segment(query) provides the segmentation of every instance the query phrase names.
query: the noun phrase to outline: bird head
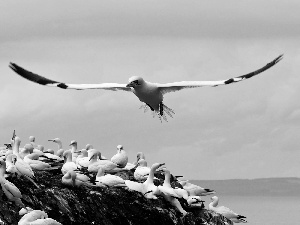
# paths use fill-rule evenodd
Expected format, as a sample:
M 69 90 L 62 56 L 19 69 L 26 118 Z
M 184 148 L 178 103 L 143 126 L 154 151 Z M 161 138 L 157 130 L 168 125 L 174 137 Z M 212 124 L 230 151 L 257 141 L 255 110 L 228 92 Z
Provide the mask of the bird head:
M 77 141 L 73 140 L 72 140 L 69 146 L 77 146 Z
M 29 139 L 30 142 L 35 142 L 35 137 L 34 136 L 30 136 Z
M 123 146 L 122 145 L 118 145 L 117 148 L 118 152 L 121 152 L 123 150 Z
M 216 196 L 214 196 L 210 198 L 212 199 L 210 200 L 214 201 L 218 200 L 218 197 Z
M 50 139 L 47 141 L 53 141 L 51 142 L 59 143 L 60 141 L 60 139 L 58 138 L 53 138 L 55 139 Z
M 127 85 L 125 86 L 127 87 L 131 87 L 135 88 L 142 85 L 144 82 L 143 78 L 136 76 L 132 76 L 134 77 L 130 77 Z

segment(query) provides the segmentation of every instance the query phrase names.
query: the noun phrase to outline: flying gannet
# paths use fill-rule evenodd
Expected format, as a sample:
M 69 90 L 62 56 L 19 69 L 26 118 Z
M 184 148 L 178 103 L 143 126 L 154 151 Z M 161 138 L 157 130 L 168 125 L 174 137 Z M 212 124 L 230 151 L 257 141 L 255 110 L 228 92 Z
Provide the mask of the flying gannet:
M 154 117 L 157 114 L 160 120 L 163 118 L 166 122 L 167 120 L 166 114 L 171 117 L 173 117 L 174 111 L 168 107 L 163 103 L 163 98 L 164 94 L 177 91 L 188 88 L 193 88 L 206 86 L 210 86 L 215 87 L 221 85 L 225 85 L 242 81 L 252 77 L 261 73 L 270 68 L 276 64 L 282 59 L 283 55 L 280 55 L 272 61 L 267 64 L 259 69 L 249 73 L 239 76 L 224 80 L 212 81 L 184 81 L 169 83 L 161 84 L 157 83 L 153 83 L 146 81 L 141 77 L 137 76 L 130 77 L 128 84 L 111 83 L 89 84 L 70 84 L 52 80 L 39 75 L 29 71 L 21 67 L 14 63 L 10 63 L 9 67 L 21 76 L 31 81 L 39 84 L 48 86 L 53 87 L 58 87 L 64 89 L 74 89 L 78 90 L 93 89 L 99 89 L 110 90 L 115 91 L 120 90 L 132 92 L 138 97 L 141 102 L 146 103 L 140 108 L 144 108 L 145 113 L 149 108 L 152 110 Z

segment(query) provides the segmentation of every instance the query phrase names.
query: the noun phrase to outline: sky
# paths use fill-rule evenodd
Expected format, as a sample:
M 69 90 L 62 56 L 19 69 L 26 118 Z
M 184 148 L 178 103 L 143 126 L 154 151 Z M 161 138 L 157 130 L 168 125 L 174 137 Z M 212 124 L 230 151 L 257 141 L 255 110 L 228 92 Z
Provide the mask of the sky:
M 137 152 L 143 151 L 149 166 L 156 162 L 165 163 L 173 175 L 182 175 L 187 179 L 249 179 L 267 177 L 300 177 L 300 171 L 300 78 L 299 74 L 300 40 L 300 1 L 292 0 L 287 2 L 276 0 L 181 1 L 177 0 L 155 1 L 136 0 L 122 1 L 91 1 L 65 0 L 61 1 L 15 0 L 2 2 L 0 9 L 0 122 L 0 146 L 10 141 L 13 129 L 22 140 L 21 147 L 29 142 L 29 136 L 34 135 L 37 143 L 51 149 L 58 147 L 46 140 L 58 137 L 62 140 L 64 149 L 68 149 L 71 140 L 76 140 L 80 149 L 89 143 L 109 158 L 116 154 L 116 146 L 122 143 L 131 163 L 135 161 Z M 46 87 L 27 81 L 16 74 L 7 66 L 12 62 L 48 78 L 68 83 L 127 83 L 130 76 L 141 76 L 147 81 L 159 83 L 200 80 L 222 80 L 245 74 L 260 68 L 280 55 L 284 54 L 284 59 L 270 69 L 246 81 L 218 87 L 206 87 L 179 91 L 164 95 L 164 104 L 175 110 L 175 116 L 162 123 L 148 112 L 138 109 L 142 104 L 133 93 L 120 91 L 88 90 L 80 91 Z

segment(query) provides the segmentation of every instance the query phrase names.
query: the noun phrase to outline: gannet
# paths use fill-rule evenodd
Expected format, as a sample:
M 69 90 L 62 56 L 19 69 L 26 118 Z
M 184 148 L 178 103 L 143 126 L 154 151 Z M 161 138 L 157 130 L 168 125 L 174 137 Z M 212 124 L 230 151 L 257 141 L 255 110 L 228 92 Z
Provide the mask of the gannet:
M 175 207 L 184 215 L 188 214 L 187 213 L 182 207 L 180 203 L 177 198 L 180 198 L 171 186 L 170 182 L 171 174 L 170 176 L 170 171 L 166 169 L 163 169 L 164 173 L 165 173 L 165 177 L 163 185 L 159 185 L 158 188 L 161 193 L 161 194 L 169 203 Z
M 126 186 L 125 182 L 121 177 L 114 175 L 108 174 L 104 175 L 105 169 L 101 166 L 99 166 L 97 175 L 96 176 L 96 185 L 99 185 L 104 184 L 110 187 L 115 186 L 127 187 Z
M 33 148 L 32 144 L 25 144 L 25 145 L 22 151 L 20 153 L 19 151 L 19 155 L 23 160 L 25 156 L 29 154 L 33 153 L 34 147 Z
M 71 170 L 73 171 L 77 169 L 78 169 L 76 163 L 72 161 L 72 152 L 69 150 L 68 150 L 63 153 L 64 161 L 64 163 L 62 167 L 61 171 L 63 175 L 67 173 L 67 172 Z
M 167 121 L 166 113 L 169 117 L 173 117 L 174 111 L 168 107 L 163 103 L 163 98 L 164 94 L 177 91 L 188 88 L 193 88 L 206 86 L 210 86 L 215 87 L 221 85 L 225 85 L 242 81 L 248 79 L 265 71 L 270 68 L 276 64 L 282 59 L 283 55 L 280 55 L 272 61 L 267 64 L 259 69 L 249 73 L 239 76 L 224 80 L 214 81 L 183 81 L 171 83 L 161 84 L 157 83 L 153 83 L 146 81 L 142 77 L 136 76 L 130 77 L 128 84 L 109 83 L 93 84 L 72 84 L 55 81 L 44 77 L 29 71 L 21 67 L 14 63 L 10 63 L 9 67 L 18 74 L 23 77 L 31 81 L 39 84 L 48 86 L 53 87 L 58 87 L 64 89 L 74 89 L 79 90 L 92 89 L 96 89 L 111 90 L 115 91 L 120 90 L 124 91 L 133 92 L 141 102 L 145 103 L 144 108 L 146 112 L 149 107 L 154 114 L 153 115 L 157 114 L 160 120 L 162 118 Z
M 39 154 L 37 153 L 32 153 L 27 155 L 26 155 L 23 160 L 30 165 L 30 167 L 34 170 L 46 170 L 50 168 L 51 166 L 51 165 L 45 162 L 43 162 L 37 159 L 39 159 Z
M 158 188 L 164 195 L 167 195 L 173 197 L 179 198 L 179 196 L 174 190 L 171 186 L 170 181 L 171 176 L 170 171 L 164 168 L 163 171 L 164 171 L 165 177 L 163 185 L 159 185 Z
M 79 187 L 83 185 L 91 185 L 88 183 L 90 180 L 87 176 L 83 174 L 78 173 L 74 172 L 76 171 L 70 170 L 62 177 L 62 183 L 69 186 L 75 186 Z
M 211 197 L 212 202 L 209 204 L 208 209 L 220 214 L 221 214 L 228 219 L 229 219 L 235 223 L 247 223 L 246 218 L 247 217 L 238 214 L 234 212 L 228 208 L 223 206 L 217 206 L 219 200 L 217 196 L 212 196 L 214 197 Z
M 123 168 L 118 168 L 118 165 L 111 161 L 107 159 L 102 159 L 100 150 L 92 149 L 88 151 L 89 156 L 89 160 L 90 162 L 88 166 L 88 171 L 91 172 L 98 172 L 98 167 L 101 166 L 108 172 L 110 173 L 119 172 L 127 169 Z
M 29 207 L 25 207 L 20 210 L 19 211 L 19 215 L 21 216 L 26 214 L 32 211 L 33 211 L 33 209 Z
M 62 141 L 58 138 L 53 138 L 55 139 L 50 139 L 47 141 L 53 141 L 51 142 L 57 143 L 58 147 L 57 151 L 54 151 L 54 154 L 60 157 L 62 157 L 62 155 L 64 151 L 63 147 L 62 146 Z
M 75 162 L 76 162 L 76 158 L 78 157 L 79 153 L 79 151 L 77 151 L 77 141 L 73 140 L 72 140 L 69 146 L 71 146 L 72 157 L 72 161 Z
M 201 196 L 189 196 L 187 200 L 187 202 L 190 208 L 200 208 L 198 207 L 202 208 L 203 207 L 203 203 L 204 201 L 199 197 Z
M 16 172 L 18 175 L 22 175 L 30 181 L 37 187 L 39 188 L 39 186 L 31 179 L 34 178 L 34 173 L 29 164 L 24 161 L 19 155 L 19 148 L 21 141 L 19 137 L 15 135 L 14 139 L 13 150 L 13 154 L 12 154 L 7 157 L 11 157 L 11 160 L 15 166 Z
M 145 181 L 148 177 L 150 173 L 150 167 L 147 166 L 147 161 L 144 159 L 140 159 L 134 172 L 134 178 L 139 181 Z
M 51 218 L 48 218 L 48 214 L 43 211 L 39 210 L 34 210 L 32 211 L 31 211 L 26 214 L 19 220 L 18 225 L 55 225 L 62 225 L 62 224 Z
M 119 168 L 123 168 L 127 165 L 128 161 L 128 157 L 126 151 L 124 150 L 122 145 L 118 145 L 117 148 L 117 154 L 114 155 L 111 159 L 112 162 L 118 165 Z
M 38 145 L 35 143 L 35 137 L 34 136 L 30 136 L 29 139 L 30 142 L 34 148 L 37 148 Z
M 179 181 L 179 182 L 183 187 L 189 194 L 189 195 L 196 196 L 204 196 L 212 194 L 213 194 L 217 193 L 213 190 L 205 188 L 203 188 L 199 186 L 188 182 L 188 180 L 184 181 Z
M 82 161 L 84 161 L 89 162 L 88 151 L 85 149 L 83 149 L 79 151 L 79 154 L 77 158 L 76 159 L 76 164 L 81 166 L 80 163 Z
M 156 195 L 159 195 L 161 193 L 157 186 L 154 185 L 153 181 L 154 177 L 154 173 L 156 170 L 157 169 L 163 165 L 165 165 L 165 163 L 154 163 L 151 167 L 151 169 L 149 175 L 147 179 L 143 184 L 143 188 L 142 193 L 146 198 L 157 199 Z
M 6 168 L 6 163 L 4 160 L 0 159 L 0 182 L 2 189 L 4 193 L 8 199 L 9 200 L 14 202 L 18 205 L 23 206 L 23 204 L 21 200 L 22 196 L 22 195 L 19 189 L 12 183 L 6 180 L 4 176 Z

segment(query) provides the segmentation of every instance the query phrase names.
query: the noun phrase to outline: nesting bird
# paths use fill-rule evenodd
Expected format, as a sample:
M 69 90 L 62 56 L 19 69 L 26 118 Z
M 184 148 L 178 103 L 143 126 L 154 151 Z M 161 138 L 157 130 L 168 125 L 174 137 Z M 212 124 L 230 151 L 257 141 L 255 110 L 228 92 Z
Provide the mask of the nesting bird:
M 208 209 L 220 214 L 221 214 L 228 219 L 235 223 L 247 223 L 246 218 L 246 217 L 241 215 L 234 212 L 230 209 L 226 207 L 222 206 L 218 206 L 218 203 L 219 199 L 217 196 L 213 196 L 212 198 L 211 196 L 212 202 L 209 204 Z
M 48 214 L 43 211 L 39 210 L 32 210 L 27 213 L 19 220 L 18 225 L 55 225 L 62 225 L 62 224 L 51 218 L 48 218 Z
M 112 162 L 118 165 L 119 168 L 123 168 L 127 165 L 128 161 L 128 157 L 126 151 L 124 150 L 122 145 L 118 145 L 117 148 L 118 149 L 117 154 L 114 155 L 111 159 Z
M 22 196 L 22 195 L 19 189 L 12 183 L 7 180 L 6 179 L 4 176 L 6 168 L 6 163 L 4 160 L 0 159 L 0 183 L 3 191 L 9 201 L 15 202 L 16 205 L 23 206 L 23 204 L 21 200 Z

